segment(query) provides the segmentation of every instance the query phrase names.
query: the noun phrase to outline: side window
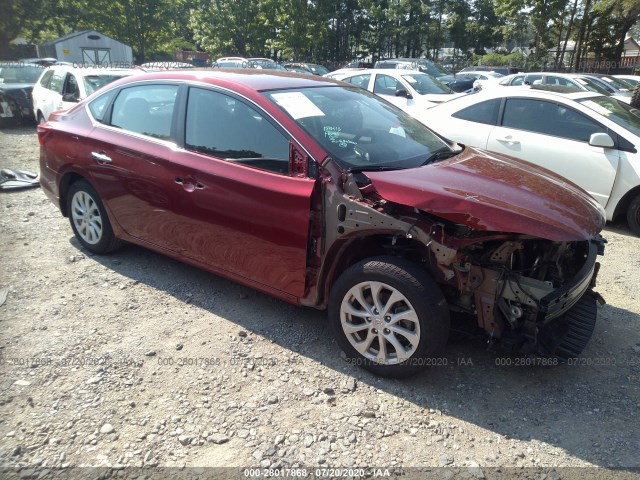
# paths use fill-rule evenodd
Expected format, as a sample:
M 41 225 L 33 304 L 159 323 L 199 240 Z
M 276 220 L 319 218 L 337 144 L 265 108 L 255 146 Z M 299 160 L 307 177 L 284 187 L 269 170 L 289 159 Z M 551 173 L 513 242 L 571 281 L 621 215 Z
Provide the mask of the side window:
M 501 100 L 499 99 L 492 99 L 473 105 L 454 113 L 452 116 L 456 118 L 479 123 L 491 125 L 495 125 L 497 118 Z
M 49 84 L 49 89 L 60 94 L 62 93 L 64 82 L 66 76 L 66 72 L 61 71 L 57 70 L 58 71 L 54 71 Z
M 516 76 L 512 81 L 510 85 L 514 86 L 523 85 L 524 83 L 524 76 Z
M 114 101 L 110 125 L 130 131 L 161 139 L 170 139 L 170 134 L 175 102 L 178 89 L 178 85 L 146 85 L 122 89 Z
M 402 86 L 396 79 L 390 76 L 386 75 L 382 75 L 378 74 L 376 76 L 373 93 L 385 95 L 395 96 L 397 88 Z
M 50 71 L 45 72 L 41 79 L 40 80 L 39 84 L 43 87 L 45 88 L 49 88 L 49 83 L 51 78 L 53 74 L 53 70 L 48 70 Z
M 535 74 L 533 75 L 527 75 L 524 80 L 524 84 L 529 85 L 534 85 L 543 83 L 543 77 L 544 76 Z
M 552 105 L 547 102 L 538 100 L 526 99 L 507 99 L 504 110 L 502 121 L 502 126 L 517 129 L 546 134 L 548 120 L 544 115 L 546 105 Z
M 104 119 L 106 115 L 107 111 L 107 107 L 110 103 L 114 95 L 114 90 L 104 94 L 92 101 L 88 106 L 91 113 L 95 120 L 104 123 Z
M 594 133 L 608 133 L 607 129 L 598 124 L 585 115 L 570 108 L 560 105 L 556 105 L 555 115 L 553 119 L 553 124 L 555 131 L 554 135 L 573 140 L 583 142 L 589 142 L 590 136 Z
M 231 96 L 211 90 L 190 87 L 187 106 L 185 141 L 188 149 L 234 162 L 261 169 L 284 174 L 289 174 L 289 140 L 273 126 L 260 112 Z
M 67 77 L 64 87 L 63 91 L 63 95 L 71 95 L 75 98 L 78 99 L 80 95 L 79 87 L 77 81 L 76 77 L 70 73 Z
M 591 134 L 599 132 L 606 132 L 606 130 L 582 114 L 570 108 L 552 102 L 528 99 L 508 99 L 505 106 L 502 125 L 506 127 L 519 129 L 582 142 L 588 142 Z
M 347 82 L 361 87 L 367 90 L 371 75 L 369 74 L 364 74 L 362 75 L 358 75 L 344 80 Z

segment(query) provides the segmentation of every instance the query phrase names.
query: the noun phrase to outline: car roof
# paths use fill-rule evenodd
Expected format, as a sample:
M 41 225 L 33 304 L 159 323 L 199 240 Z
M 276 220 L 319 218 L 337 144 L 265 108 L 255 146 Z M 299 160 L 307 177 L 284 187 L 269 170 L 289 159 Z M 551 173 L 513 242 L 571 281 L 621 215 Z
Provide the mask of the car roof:
M 121 85 L 130 81 L 140 81 L 141 78 L 147 81 L 156 80 L 167 80 L 188 81 L 208 83 L 214 85 L 232 87 L 230 86 L 243 87 L 258 91 L 308 87 L 333 86 L 340 85 L 334 80 L 319 76 L 300 75 L 292 72 L 258 69 L 241 69 L 207 70 L 192 69 L 188 70 L 178 70 L 146 73 L 144 77 L 136 75 L 135 80 L 121 80 L 116 85 Z
M 443 107 L 450 104 L 476 100 L 474 103 L 495 98 L 510 97 L 530 97 L 554 100 L 566 100 L 575 101 L 588 98 L 604 97 L 604 95 L 592 92 L 585 91 L 559 92 L 541 88 L 534 88 L 527 86 L 516 86 L 503 89 L 494 89 L 482 90 L 476 93 L 456 98 L 442 104 Z
M 491 70 L 467 70 L 465 71 L 461 71 L 457 73 L 460 74 L 476 74 L 489 75 L 494 74 L 501 75 L 500 79 L 506 77 L 498 72 Z
M 396 75 L 428 75 L 428 74 L 416 70 L 412 70 L 393 68 L 376 68 L 372 69 L 368 69 L 352 70 L 345 72 L 345 76 L 361 75 L 367 73 L 383 74 Z
M 77 74 L 80 76 L 96 75 L 107 74 L 105 75 L 122 74 L 135 74 L 144 73 L 144 70 L 131 68 L 107 68 L 91 67 L 87 68 L 79 67 L 75 67 L 72 65 L 52 65 L 45 70 L 65 71 Z

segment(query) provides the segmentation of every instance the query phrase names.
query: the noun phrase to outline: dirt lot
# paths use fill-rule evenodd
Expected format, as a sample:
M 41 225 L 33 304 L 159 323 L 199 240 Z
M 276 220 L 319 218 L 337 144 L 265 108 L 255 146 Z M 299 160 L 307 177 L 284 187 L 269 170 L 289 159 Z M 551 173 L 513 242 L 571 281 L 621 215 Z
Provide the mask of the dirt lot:
M 609 242 L 600 273 L 598 290 L 606 299 L 592 341 L 577 364 L 547 368 L 517 364 L 517 359 L 486 351 L 484 343 L 470 340 L 451 341 L 440 366 L 431 367 L 418 376 L 402 381 L 379 379 L 345 362 L 328 332 L 323 312 L 294 307 L 244 287 L 138 247 L 128 246 L 113 255 L 99 257 L 80 249 L 67 222 L 39 189 L 0 193 L 0 289 L 8 288 L 7 300 L 0 308 L 0 466 L 17 476 L 36 478 L 43 473 L 84 466 L 105 467 L 104 476 L 171 466 L 197 476 L 217 471 L 198 467 L 249 467 L 271 469 L 303 466 L 314 477 L 343 476 L 340 467 L 378 467 L 409 474 L 418 466 L 439 478 L 464 477 L 593 478 L 636 478 L 640 473 L 640 241 L 620 226 L 609 226 L 604 233 Z M 0 167 L 38 170 L 38 144 L 34 127 L 0 131 Z M 235 469 L 240 479 L 254 473 Z M 289 472 L 280 476 L 305 476 Z

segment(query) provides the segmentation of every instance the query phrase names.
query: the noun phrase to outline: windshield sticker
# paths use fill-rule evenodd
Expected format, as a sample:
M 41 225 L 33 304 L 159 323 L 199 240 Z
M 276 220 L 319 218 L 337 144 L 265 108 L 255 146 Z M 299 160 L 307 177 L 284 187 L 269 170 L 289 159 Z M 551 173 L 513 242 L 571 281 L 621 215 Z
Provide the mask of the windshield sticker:
M 272 98 L 283 108 L 287 111 L 287 113 L 297 120 L 302 118 L 324 116 L 325 114 L 309 99 L 302 92 L 288 92 L 286 93 L 276 93 L 272 94 Z
M 389 133 L 392 134 L 397 135 L 401 137 L 406 138 L 406 134 L 402 126 L 394 126 L 390 128 Z
M 412 84 L 417 83 L 417 79 L 412 76 L 411 76 L 406 75 L 402 77 L 408 82 Z
M 610 115 L 611 113 L 609 110 L 602 106 L 590 100 L 586 100 L 588 101 L 583 101 L 582 104 L 593 110 L 598 113 L 606 117 Z

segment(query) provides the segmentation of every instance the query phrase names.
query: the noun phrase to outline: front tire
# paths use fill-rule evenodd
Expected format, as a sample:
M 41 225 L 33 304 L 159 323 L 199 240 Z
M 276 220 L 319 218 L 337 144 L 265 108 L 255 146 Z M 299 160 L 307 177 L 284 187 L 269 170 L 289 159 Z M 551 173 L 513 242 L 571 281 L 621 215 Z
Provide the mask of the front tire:
M 121 247 L 123 242 L 115 237 L 106 211 L 97 192 L 86 180 L 79 180 L 70 186 L 67 199 L 67 210 L 72 228 L 76 237 L 83 247 L 91 252 L 98 254 L 103 254 L 111 252 Z
M 627 210 L 627 222 L 630 229 L 635 235 L 640 236 L 640 193 L 631 201 Z
M 447 342 L 450 326 L 449 311 L 444 297 L 436 284 L 427 273 L 416 265 L 404 259 L 392 257 L 376 257 L 364 260 L 352 266 L 341 275 L 332 288 L 329 303 L 329 322 L 336 340 L 352 362 L 380 376 L 402 378 L 416 374 L 428 365 L 438 364 L 434 358 Z

